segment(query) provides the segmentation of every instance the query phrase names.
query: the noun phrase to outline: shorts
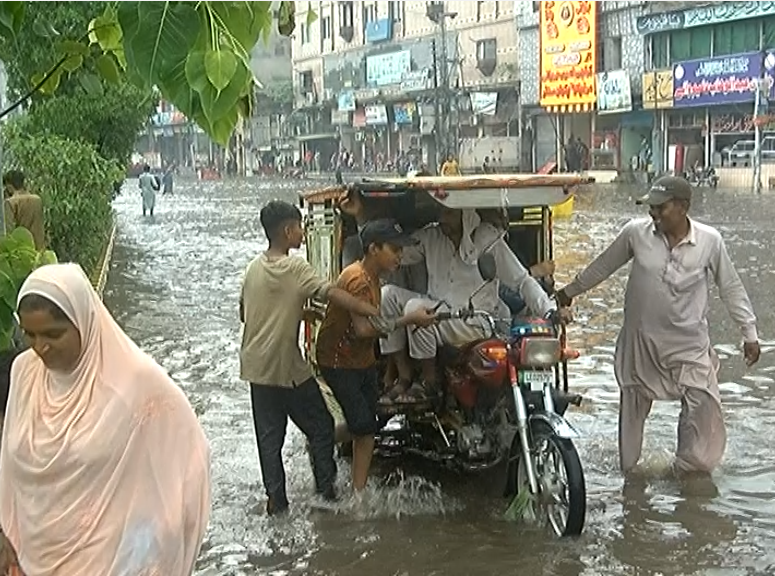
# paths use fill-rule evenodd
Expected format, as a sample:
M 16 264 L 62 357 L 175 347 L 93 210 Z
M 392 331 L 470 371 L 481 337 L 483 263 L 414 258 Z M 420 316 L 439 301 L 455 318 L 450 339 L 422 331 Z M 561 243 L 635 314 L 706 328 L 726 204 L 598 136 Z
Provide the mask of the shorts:
M 363 369 L 333 368 L 319 367 L 325 381 L 332 391 L 343 412 L 349 432 L 354 436 L 370 436 L 379 431 L 380 427 L 377 411 L 380 393 L 378 381 L 378 375 L 376 367 Z

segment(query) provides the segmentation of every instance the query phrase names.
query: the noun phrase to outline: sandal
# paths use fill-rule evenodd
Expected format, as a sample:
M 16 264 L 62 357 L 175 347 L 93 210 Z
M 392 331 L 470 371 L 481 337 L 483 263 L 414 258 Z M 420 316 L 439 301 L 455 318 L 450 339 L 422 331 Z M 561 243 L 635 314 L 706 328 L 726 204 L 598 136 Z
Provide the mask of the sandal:
M 410 387 L 410 383 L 406 381 L 402 381 L 397 379 L 387 392 L 380 397 L 379 404 L 382 405 L 389 405 L 395 402 L 400 397 L 406 394 L 407 391 Z
M 396 397 L 395 403 L 400 404 L 415 404 L 427 402 L 432 399 L 431 389 L 428 385 L 422 382 L 416 382 L 403 394 L 397 398 Z

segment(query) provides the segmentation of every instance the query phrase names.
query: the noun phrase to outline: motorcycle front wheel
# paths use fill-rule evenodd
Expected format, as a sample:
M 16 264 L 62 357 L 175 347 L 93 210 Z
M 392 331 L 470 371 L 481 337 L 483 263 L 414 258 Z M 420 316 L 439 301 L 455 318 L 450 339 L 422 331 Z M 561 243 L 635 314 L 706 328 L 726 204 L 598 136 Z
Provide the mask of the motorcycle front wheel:
M 541 523 L 546 522 L 557 537 L 579 536 L 584 528 L 586 510 L 586 492 L 584 474 L 576 448 L 571 440 L 558 437 L 547 423 L 535 420 L 531 425 L 531 443 L 539 492 L 529 503 L 531 515 Z M 520 458 L 511 462 L 508 476 L 513 494 L 525 491 L 529 493 L 530 489 L 524 465 L 524 458 Z M 514 443 L 519 444 L 518 437 Z

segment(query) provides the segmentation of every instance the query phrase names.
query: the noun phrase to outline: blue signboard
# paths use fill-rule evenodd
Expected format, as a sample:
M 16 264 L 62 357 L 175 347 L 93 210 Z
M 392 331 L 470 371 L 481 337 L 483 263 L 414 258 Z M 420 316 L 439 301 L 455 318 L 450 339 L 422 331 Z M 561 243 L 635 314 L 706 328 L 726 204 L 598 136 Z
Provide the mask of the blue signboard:
M 754 102 L 757 84 L 762 75 L 769 86 L 770 98 L 773 91 L 773 69 L 775 69 L 775 57 L 771 54 L 767 54 L 766 62 L 761 51 L 727 56 L 680 62 L 673 65 L 674 107 L 680 108 Z
M 376 43 L 392 40 L 393 24 L 393 20 L 390 18 L 384 18 L 378 20 L 366 23 L 364 27 L 365 38 L 367 43 Z

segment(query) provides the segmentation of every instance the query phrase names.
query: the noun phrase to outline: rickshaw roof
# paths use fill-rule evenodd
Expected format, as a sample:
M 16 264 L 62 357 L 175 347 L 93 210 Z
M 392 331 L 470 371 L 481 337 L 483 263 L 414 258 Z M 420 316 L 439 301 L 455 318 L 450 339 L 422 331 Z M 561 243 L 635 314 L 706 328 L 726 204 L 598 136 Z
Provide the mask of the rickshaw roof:
M 571 174 L 489 174 L 481 175 L 409 177 L 401 178 L 362 178 L 357 181 L 300 192 L 302 201 L 311 204 L 319 204 L 338 199 L 344 192 L 357 191 L 367 197 L 380 198 L 400 197 L 409 194 L 426 194 L 439 203 L 451 208 L 491 208 L 552 206 L 566 201 L 579 185 L 595 183 L 593 178 Z

